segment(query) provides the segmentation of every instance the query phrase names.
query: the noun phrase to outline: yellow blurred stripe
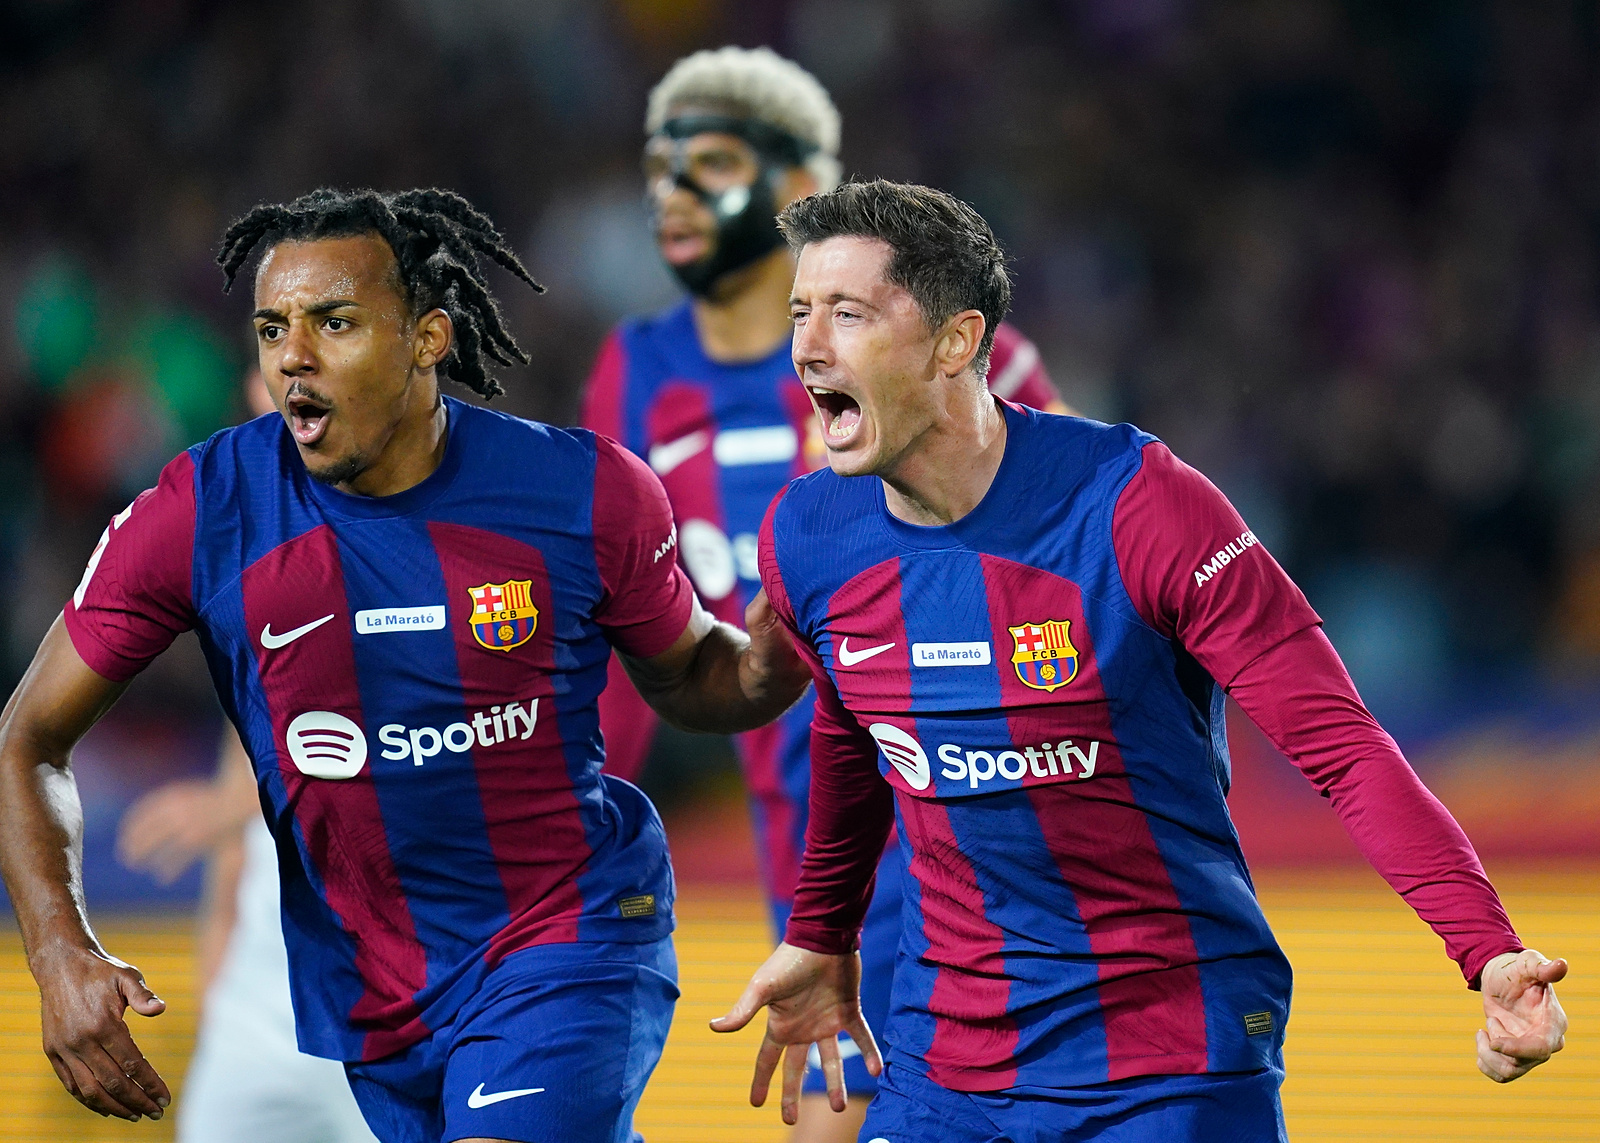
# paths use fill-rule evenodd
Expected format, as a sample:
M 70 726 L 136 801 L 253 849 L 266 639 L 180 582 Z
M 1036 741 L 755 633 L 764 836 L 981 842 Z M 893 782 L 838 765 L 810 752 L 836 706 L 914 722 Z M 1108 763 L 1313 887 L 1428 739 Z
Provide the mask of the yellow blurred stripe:
M 1525 941 L 1572 963 L 1573 975 L 1558 989 L 1576 1032 L 1555 1062 L 1510 1086 L 1495 1085 L 1476 1074 L 1472 1037 L 1482 1018 L 1478 998 L 1463 988 L 1438 939 L 1371 873 L 1308 874 L 1279 871 L 1263 875 L 1262 900 L 1297 973 L 1284 1098 L 1292 1139 L 1309 1141 L 1404 1140 L 1408 1143 L 1500 1143 L 1507 1138 L 1534 1137 L 1546 1143 L 1600 1138 L 1600 870 L 1523 869 L 1496 878 Z M 754 893 L 686 888 L 681 903 L 678 942 L 683 992 L 666 1051 L 638 1115 L 637 1125 L 652 1143 L 755 1143 L 784 1137 L 774 1107 L 752 1110 L 746 1100 L 758 1030 L 718 1037 L 706 1025 L 733 1001 L 771 946 L 763 907 Z M 171 1139 L 170 1124 L 130 1125 L 97 1119 L 63 1093 L 38 1048 L 38 1001 L 13 928 L 0 929 L 0 1140 L 45 1143 Z M 105 922 L 101 933 L 110 950 L 138 965 L 170 1006 L 164 1017 L 135 1023 L 140 1042 L 170 1082 L 178 1086 L 193 1031 L 194 1003 L 188 920 L 135 918 Z

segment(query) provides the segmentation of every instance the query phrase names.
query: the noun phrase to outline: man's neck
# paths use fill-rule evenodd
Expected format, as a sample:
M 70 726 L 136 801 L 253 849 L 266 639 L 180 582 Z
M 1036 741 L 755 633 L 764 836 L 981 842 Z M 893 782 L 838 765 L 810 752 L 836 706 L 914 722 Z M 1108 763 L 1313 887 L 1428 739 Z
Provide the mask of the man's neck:
M 794 275 L 794 257 L 787 247 L 780 247 L 751 265 L 731 273 L 719 281 L 713 297 L 693 299 L 693 312 L 700 343 L 707 357 L 719 363 L 738 363 L 762 360 L 788 341 L 792 333 L 788 304 Z
M 888 510 L 899 519 L 921 526 L 948 526 L 975 509 L 992 486 L 1005 452 L 1008 431 L 1003 411 L 984 386 L 956 393 L 940 418 L 904 451 L 893 472 L 882 476 Z

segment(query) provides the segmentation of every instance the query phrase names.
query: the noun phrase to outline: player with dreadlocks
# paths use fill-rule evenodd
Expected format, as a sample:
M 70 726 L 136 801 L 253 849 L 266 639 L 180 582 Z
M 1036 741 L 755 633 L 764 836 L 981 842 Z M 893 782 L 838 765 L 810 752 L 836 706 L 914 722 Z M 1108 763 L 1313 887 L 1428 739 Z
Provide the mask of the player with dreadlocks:
M 630 1140 L 632 1112 L 663 1045 L 677 991 L 671 941 L 673 886 L 660 818 L 638 789 L 602 773 L 596 704 L 614 648 L 659 714 L 684 728 L 729 734 L 766 723 L 795 702 L 806 684 L 793 650 L 760 597 L 746 614 L 749 636 L 705 613 L 672 556 L 677 541 L 665 492 L 649 469 L 608 438 L 507 417 L 440 394 L 441 374 L 490 397 L 499 390 L 485 364 L 524 361 L 480 272 L 481 257 L 534 284 L 489 220 L 452 193 L 323 192 L 253 210 L 227 231 L 220 260 L 230 283 L 258 250 L 253 317 L 260 367 L 277 410 L 186 450 L 106 529 L 77 588 L 0 719 L 0 860 L 41 996 L 45 1051 L 66 1088 L 94 1111 L 127 1119 L 162 1117 L 171 1093 L 128 1035 L 126 1008 L 151 1017 L 164 1008 L 135 969 L 105 952 L 88 923 L 81 884 L 81 814 L 70 768 L 71 746 L 182 629 L 198 632 L 222 703 L 242 739 L 277 855 L 299 1047 L 342 1062 L 368 1124 L 383 1143 Z

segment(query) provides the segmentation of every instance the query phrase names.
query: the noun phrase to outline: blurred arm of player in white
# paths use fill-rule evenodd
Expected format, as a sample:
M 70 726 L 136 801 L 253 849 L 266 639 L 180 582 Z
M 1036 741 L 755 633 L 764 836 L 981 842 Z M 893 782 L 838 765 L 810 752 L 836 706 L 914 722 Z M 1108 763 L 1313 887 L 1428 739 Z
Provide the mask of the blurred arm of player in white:
M 202 997 L 209 988 L 225 954 L 236 915 L 238 886 L 243 863 L 243 836 L 246 825 L 261 811 L 251 765 L 235 730 L 229 725 L 224 734 L 216 773 L 211 779 L 175 781 L 157 788 L 136 801 L 123 816 L 118 838 L 118 856 L 127 867 L 148 872 L 161 884 L 171 884 L 197 860 L 207 860 L 206 877 L 197 923 L 196 959 Z

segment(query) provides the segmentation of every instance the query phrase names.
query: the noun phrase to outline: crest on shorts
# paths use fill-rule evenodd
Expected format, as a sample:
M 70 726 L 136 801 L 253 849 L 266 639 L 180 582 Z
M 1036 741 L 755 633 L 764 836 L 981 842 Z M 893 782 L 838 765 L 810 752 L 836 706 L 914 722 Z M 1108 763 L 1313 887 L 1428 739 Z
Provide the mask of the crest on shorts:
M 475 640 L 485 648 L 508 652 L 531 638 L 537 627 L 538 611 L 531 601 L 531 580 L 512 580 L 498 584 L 490 583 L 467 589 L 472 602 L 472 611 L 469 620 Z
M 1071 682 L 1078 672 L 1079 654 L 1070 639 L 1070 621 L 1046 621 L 1007 627 L 1014 640 L 1013 665 L 1020 681 L 1031 688 L 1050 692 Z

